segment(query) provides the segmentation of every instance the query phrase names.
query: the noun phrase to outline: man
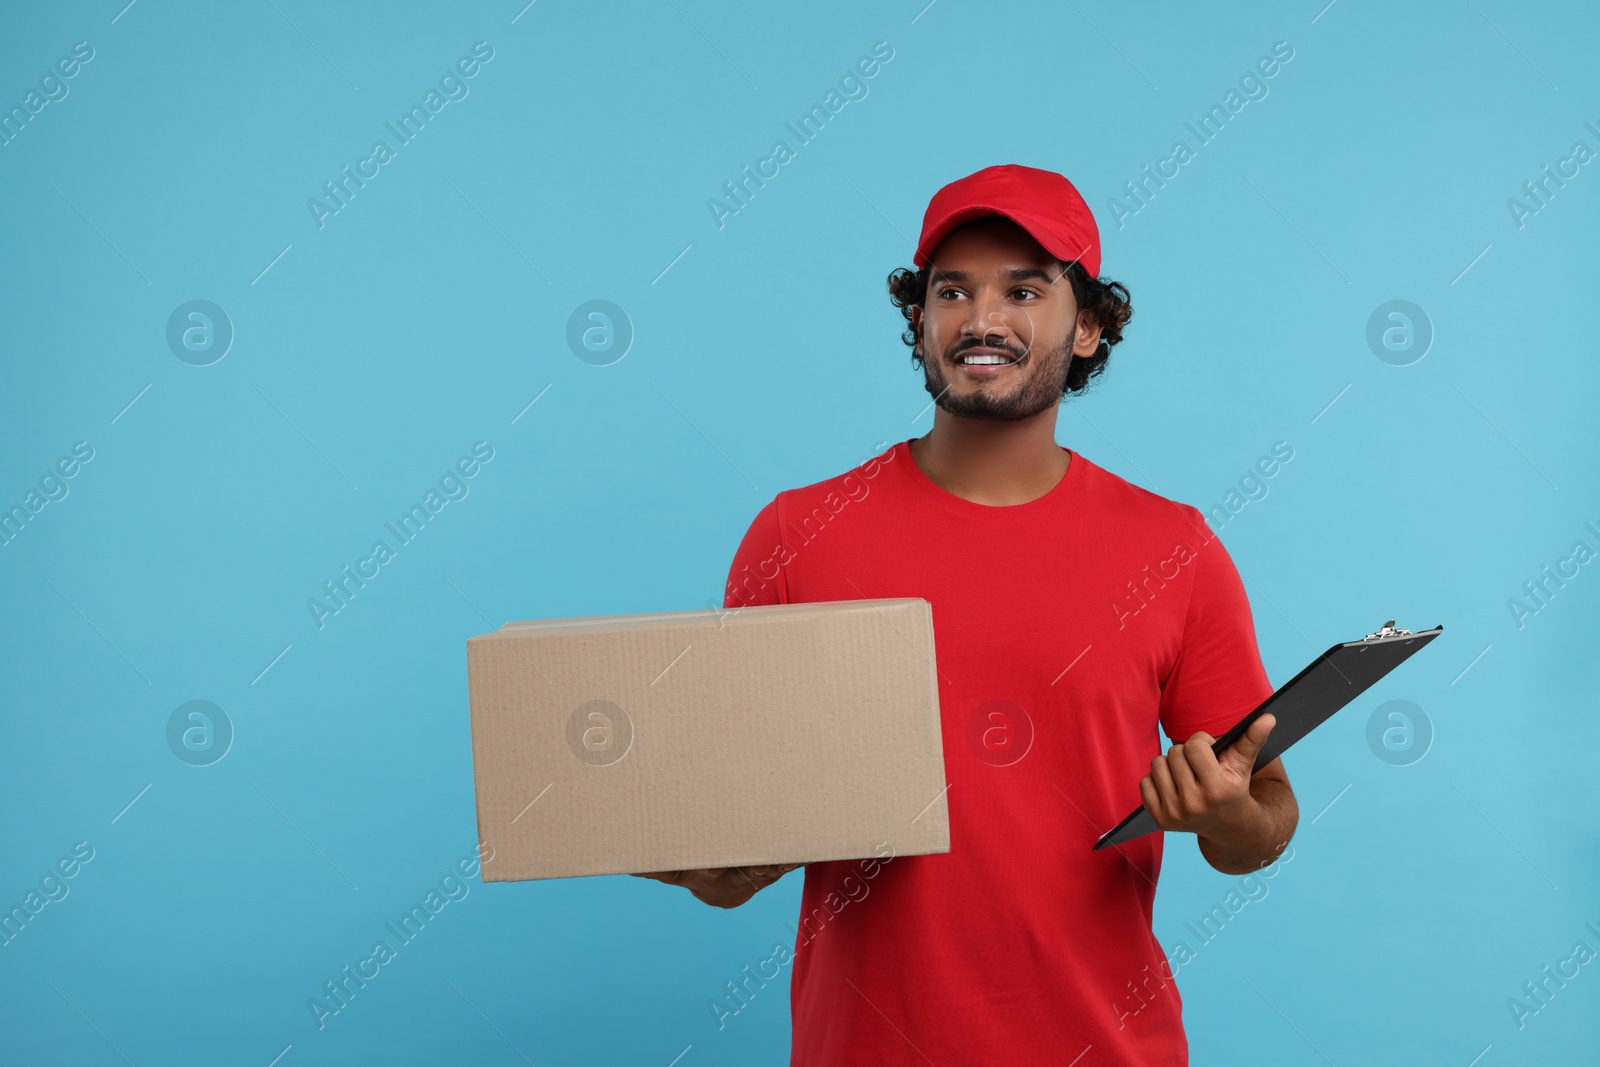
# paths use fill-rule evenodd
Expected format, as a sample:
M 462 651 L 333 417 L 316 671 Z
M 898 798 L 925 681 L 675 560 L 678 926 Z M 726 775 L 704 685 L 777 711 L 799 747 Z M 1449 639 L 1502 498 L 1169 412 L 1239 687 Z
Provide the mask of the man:
M 1054 442 L 1058 405 L 1102 370 L 1131 313 L 1124 286 L 1100 280 L 1099 230 L 1082 198 L 1063 176 L 1022 166 L 990 167 L 941 189 L 928 207 L 912 270 L 894 271 L 889 286 L 936 408 L 933 427 L 842 476 L 781 493 L 756 516 L 731 565 L 726 606 L 918 596 L 932 603 L 952 845 L 947 854 L 890 857 L 863 883 L 858 861 L 807 864 L 792 980 L 793 1064 L 805 1067 L 924 1065 L 1187 1064 L 1179 994 L 1150 922 L 1164 835 L 1093 852 L 1095 839 L 1141 801 L 1164 831 L 1195 833 L 1202 855 L 1219 871 L 1244 874 L 1273 862 L 1291 838 L 1299 813 L 1280 760 L 1251 769 L 1274 720 L 1267 714 L 1219 760 L 1210 743 L 1271 693 L 1238 571 L 1199 510 L 1137 487 Z M 793 867 L 654 873 L 715 906 L 735 907 Z M 1157 722 L 1176 743 L 1161 753 Z

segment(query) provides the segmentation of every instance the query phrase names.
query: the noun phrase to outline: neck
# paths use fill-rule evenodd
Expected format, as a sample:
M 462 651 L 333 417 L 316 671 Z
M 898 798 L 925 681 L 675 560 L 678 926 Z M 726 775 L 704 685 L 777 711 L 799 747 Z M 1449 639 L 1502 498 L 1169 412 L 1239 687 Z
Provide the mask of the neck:
M 1029 502 L 1047 494 L 1060 482 L 1069 465 L 1069 457 L 1054 440 L 1058 407 L 1053 406 L 1035 416 L 1018 421 L 968 419 L 936 407 L 933 430 L 910 443 L 911 455 L 919 467 L 935 484 L 959 497 L 992 506 L 1010 506 Z

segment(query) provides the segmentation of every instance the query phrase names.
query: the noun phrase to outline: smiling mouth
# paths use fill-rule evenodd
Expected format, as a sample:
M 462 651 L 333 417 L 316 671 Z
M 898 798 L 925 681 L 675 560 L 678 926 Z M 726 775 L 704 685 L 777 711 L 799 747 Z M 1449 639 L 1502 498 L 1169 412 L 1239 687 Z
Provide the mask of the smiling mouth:
M 1008 371 L 1018 366 L 1020 361 L 1012 360 L 999 362 L 986 363 L 980 362 L 965 362 L 957 361 L 962 376 L 970 379 L 983 380 L 993 379 L 1006 375 Z
M 971 349 L 956 358 L 955 362 L 967 366 L 1003 366 L 1018 363 L 1018 359 L 1001 350 L 988 348 Z

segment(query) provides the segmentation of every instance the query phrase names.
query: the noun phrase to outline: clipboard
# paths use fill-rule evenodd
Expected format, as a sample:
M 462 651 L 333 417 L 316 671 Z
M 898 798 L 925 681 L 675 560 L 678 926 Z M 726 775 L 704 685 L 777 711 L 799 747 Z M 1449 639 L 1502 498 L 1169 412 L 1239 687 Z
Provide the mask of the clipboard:
M 1212 750 L 1218 756 L 1237 741 L 1257 718 L 1270 711 L 1277 719 L 1273 729 L 1255 760 L 1253 771 L 1270 762 L 1364 692 L 1441 633 L 1443 625 L 1417 632 L 1396 628 L 1392 619 L 1376 632 L 1329 648 L 1213 743 Z M 1093 844 L 1095 851 L 1160 830 L 1154 819 L 1142 804 Z

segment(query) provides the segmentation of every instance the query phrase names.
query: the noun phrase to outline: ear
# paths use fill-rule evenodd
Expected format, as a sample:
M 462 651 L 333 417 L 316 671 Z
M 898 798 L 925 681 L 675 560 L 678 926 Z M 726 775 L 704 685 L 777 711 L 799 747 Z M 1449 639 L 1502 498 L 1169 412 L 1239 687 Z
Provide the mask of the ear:
M 1101 326 L 1094 320 L 1091 312 L 1082 310 L 1079 314 L 1076 335 L 1073 347 L 1073 356 L 1078 357 L 1086 357 L 1093 356 L 1099 348 L 1102 330 Z
M 923 310 L 921 306 L 913 305 L 911 311 L 910 327 L 913 332 L 917 347 L 920 347 L 923 337 Z

